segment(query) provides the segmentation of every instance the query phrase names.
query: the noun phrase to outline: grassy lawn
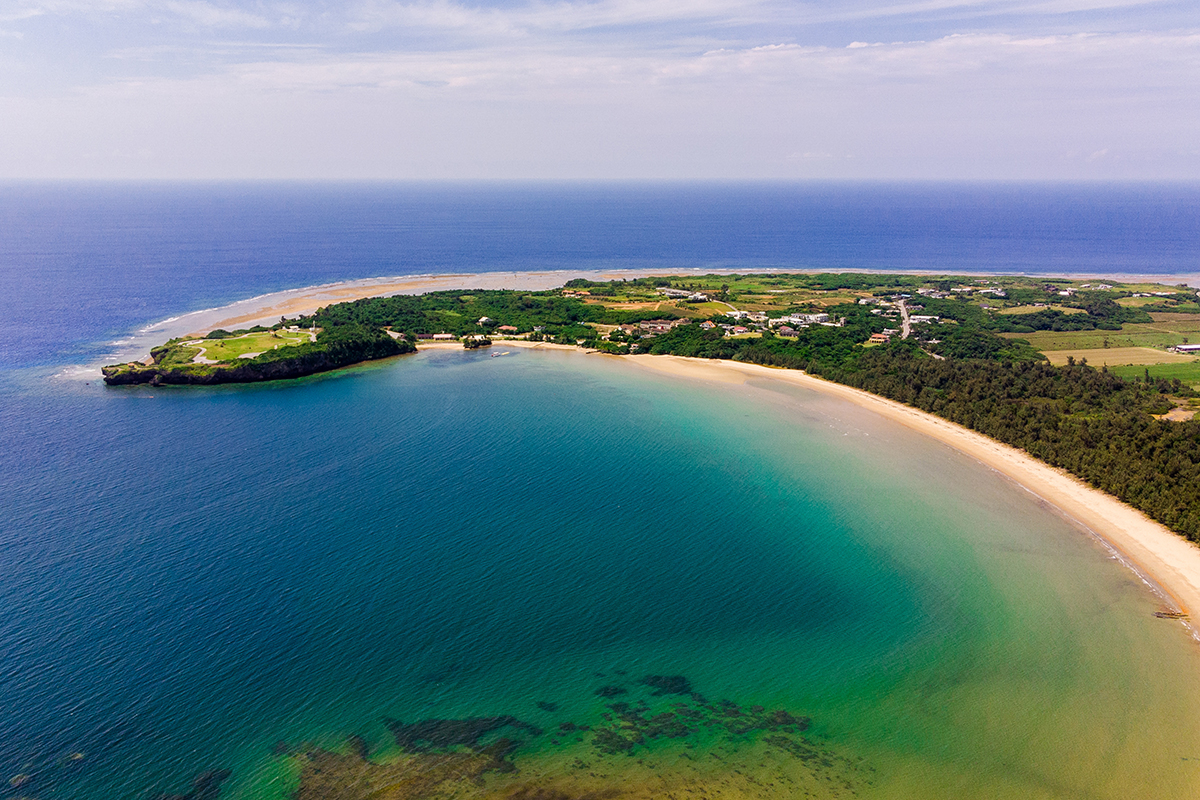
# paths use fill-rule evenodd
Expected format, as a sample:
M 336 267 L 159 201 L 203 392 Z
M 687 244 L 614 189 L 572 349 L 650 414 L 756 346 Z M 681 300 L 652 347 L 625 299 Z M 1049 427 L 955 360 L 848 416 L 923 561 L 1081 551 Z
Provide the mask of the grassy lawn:
M 216 340 L 200 340 L 186 343 L 186 347 L 195 349 L 196 354 L 200 354 L 200 348 L 204 348 L 204 358 L 219 361 L 232 361 L 247 353 L 259 353 L 279 347 L 299 344 L 309 341 L 308 333 L 292 333 L 285 331 L 274 332 L 268 331 L 247 334 L 233 338 Z
M 1078 361 L 1086 357 L 1089 365 L 1097 367 L 1104 365 L 1110 366 L 1125 365 L 1179 364 L 1196 362 L 1194 356 L 1166 352 L 1148 347 L 1116 347 L 1109 348 L 1041 350 L 1054 366 L 1067 364 L 1069 356 Z
M 1179 363 L 1161 364 L 1146 366 L 1118 366 L 1110 368 L 1111 372 L 1123 378 L 1141 378 L 1147 369 L 1153 379 L 1163 378 L 1170 380 L 1177 379 L 1186 384 L 1196 387 L 1200 387 L 1200 360 L 1193 360 L 1187 363 Z

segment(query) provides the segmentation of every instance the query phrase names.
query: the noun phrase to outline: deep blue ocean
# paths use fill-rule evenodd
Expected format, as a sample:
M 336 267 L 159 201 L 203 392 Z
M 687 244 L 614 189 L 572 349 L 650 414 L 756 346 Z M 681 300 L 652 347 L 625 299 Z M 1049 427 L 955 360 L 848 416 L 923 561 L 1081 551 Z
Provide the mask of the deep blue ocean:
M 221 798 L 285 798 L 296 789 L 301 762 L 275 748 L 340 747 L 353 732 L 384 758 L 396 750 L 383 721 L 510 714 L 550 732 L 566 721 L 604 725 L 606 684 L 637 698 L 642 675 L 685 675 L 704 696 L 813 715 L 812 735 L 860 794 L 893 797 L 1120 797 L 1149 784 L 1161 798 L 1197 783 L 1190 766 L 1200 705 L 1174 688 L 1197 655 L 1177 631 L 1149 621 L 1154 599 L 1085 535 L 976 463 L 844 404 L 773 386 L 714 386 L 643 373 L 622 361 L 579 354 L 428 352 L 285 384 L 207 389 L 112 388 L 61 374 L 62 367 L 94 363 L 116 339 L 157 320 L 282 289 L 374 276 L 531 269 L 788 268 L 1197 274 L 1200 255 L 1200 188 L 1172 186 L 754 186 L 12 185 L 0 187 L 0 510 L 0 797 L 75 798 L 181 796 L 204 770 L 231 769 Z M 814 796 L 838 796 L 831 777 L 742 734 L 643 751 L 605 761 L 587 740 L 532 738 L 518 752 L 519 775 L 558 780 L 557 764 L 585 758 L 609 781 L 641 768 L 695 772 L 693 752 L 713 754 L 697 777 L 717 796 L 758 796 L 745 775 L 812 782 Z
M 270 292 L 351 279 L 428 273 L 558 269 L 720 268 L 1130 274 L 1200 274 L 1200 185 L 864 184 L 760 185 L 262 184 L 7 184 L 0 188 L 0 313 L 10 333 L 0 339 L 0 368 L 92 362 L 109 342 L 156 320 Z

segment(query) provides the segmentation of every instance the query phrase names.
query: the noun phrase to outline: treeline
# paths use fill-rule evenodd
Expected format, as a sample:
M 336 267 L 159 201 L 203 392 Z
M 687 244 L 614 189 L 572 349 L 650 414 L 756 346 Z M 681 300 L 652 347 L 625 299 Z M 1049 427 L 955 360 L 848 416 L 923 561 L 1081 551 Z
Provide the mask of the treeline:
M 502 325 L 514 326 L 518 333 L 528 333 L 541 326 L 549 337 L 565 332 L 595 337 L 594 329 L 580 330 L 587 323 L 610 324 L 627 324 L 655 318 L 677 318 L 678 314 L 668 311 L 620 311 L 562 296 L 556 292 L 520 292 L 508 290 L 473 290 L 437 292 L 416 296 L 403 295 L 373 298 L 338 304 L 320 310 L 299 323 L 305 327 L 314 321 L 318 327 L 331 329 L 346 325 L 386 327 L 409 334 L 451 333 L 458 336 L 486 332 Z M 479 319 L 488 317 L 492 322 L 481 327 Z

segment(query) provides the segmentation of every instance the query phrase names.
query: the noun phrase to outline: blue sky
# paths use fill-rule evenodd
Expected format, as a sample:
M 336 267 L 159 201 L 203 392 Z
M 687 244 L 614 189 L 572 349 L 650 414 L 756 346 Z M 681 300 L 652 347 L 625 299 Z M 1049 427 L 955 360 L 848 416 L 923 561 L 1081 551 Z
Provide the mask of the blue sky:
M 0 0 L 0 178 L 415 178 L 792 179 L 823 178 L 1200 179 L 1200 3 L 1163 0 L 835 0 L 805 3 L 770 0 L 619 0 L 471 3 L 442 0 L 318 2 L 227 2 L 223 0 Z

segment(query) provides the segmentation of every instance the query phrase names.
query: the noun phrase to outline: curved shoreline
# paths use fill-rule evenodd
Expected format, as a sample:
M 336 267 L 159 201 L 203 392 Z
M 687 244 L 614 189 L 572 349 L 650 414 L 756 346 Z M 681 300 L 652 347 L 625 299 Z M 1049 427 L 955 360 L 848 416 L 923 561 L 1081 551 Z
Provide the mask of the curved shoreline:
M 751 378 L 780 380 L 837 396 L 941 442 L 972 457 L 1019 484 L 1096 538 L 1168 603 L 1187 613 L 1200 609 L 1200 548 L 1127 504 L 1021 451 L 941 418 L 885 398 L 797 371 L 731 361 L 640 355 L 625 358 L 646 368 L 687 378 L 741 383 Z M 431 274 L 360 279 L 276 292 L 211 309 L 184 314 L 139 330 L 137 334 L 161 336 L 168 323 L 190 329 L 204 317 L 222 317 L 204 320 L 206 329 L 253 324 L 287 314 L 309 313 L 328 303 L 397 294 L 416 294 L 444 289 L 550 289 L 573 277 L 605 279 L 651 275 L 679 275 L 688 272 L 677 267 L 639 270 L 610 269 Z M 502 344 L 528 348 L 578 350 L 576 346 L 506 340 Z M 814 273 L 827 271 L 789 268 L 754 272 Z M 746 272 L 734 269 L 705 269 L 703 274 Z M 945 271 L 900 271 L 906 274 L 941 274 Z M 1200 632 L 1184 621 L 1192 636 L 1200 642 Z M 1169 276 L 1178 279 L 1195 280 L 1195 276 Z M 1062 277 L 1084 277 L 1063 272 Z M 841 272 L 876 272 L 848 269 Z M 1135 276 L 1146 281 L 1152 276 Z
M 693 380 L 740 383 L 753 379 L 781 381 L 838 397 L 950 446 L 1004 475 L 1054 508 L 1098 540 L 1168 604 L 1187 614 L 1200 607 L 1200 548 L 1164 526 L 1116 498 L 1090 486 L 1065 471 L 1049 466 L 1020 450 L 926 412 L 869 393 L 797 371 L 732 361 L 700 359 L 666 355 L 642 355 L 621 358 L 643 369 Z M 578 350 L 568 345 L 505 341 L 505 346 Z M 1200 641 L 1200 633 L 1185 620 L 1181 621 L 1192 637 Z

